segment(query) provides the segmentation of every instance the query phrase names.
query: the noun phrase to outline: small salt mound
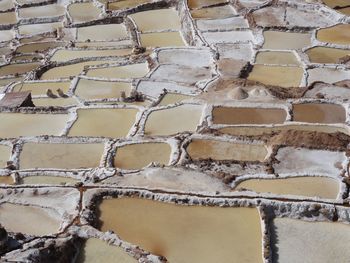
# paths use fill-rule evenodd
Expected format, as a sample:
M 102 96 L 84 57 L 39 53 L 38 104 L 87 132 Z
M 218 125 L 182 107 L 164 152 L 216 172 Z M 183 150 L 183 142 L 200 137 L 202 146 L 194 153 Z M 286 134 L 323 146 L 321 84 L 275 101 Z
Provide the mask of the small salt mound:
M 242 100 L 248 98 L 249 95 L 248 94 L 246 91 L 239 87 L 234 88 L 232 91 L 231 90 L 228 94 L 228 97 L 232 99 L 238 100 Z
M 252 89 L 249 93 L 250 95 L 255 96 L 268 96 L 268 92 L 267 91 L 263 89 L 255 88 L 256 89 Z

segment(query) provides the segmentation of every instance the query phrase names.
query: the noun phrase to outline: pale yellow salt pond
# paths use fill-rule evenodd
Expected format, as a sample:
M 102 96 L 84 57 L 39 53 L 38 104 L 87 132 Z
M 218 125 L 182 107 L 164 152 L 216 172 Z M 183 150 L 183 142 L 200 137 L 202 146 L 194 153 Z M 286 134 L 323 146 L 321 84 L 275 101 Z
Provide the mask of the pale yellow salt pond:
M 123 1 L 112 2 L 108 2 L 107 9 L 114 10 L 128 9 L 131 8 L 135 7 L 139 5 L 152 2 L 151 0 L 121 0 Z
M 142 34 L 140 35 L 141 43 L 143 47 L 177 47 L 186 46 L 186 44 L 183 38 L 182 37 L 180 32 L 176 31 L 177 32 L 170 32 L 150 33 Z
M 69 97 L 67 98 L 36 98 L 32 99 L 33 102 L 36 107 L 51 107 L 49 106 L 56 107 L 63 107 L 74 106 L 78 104 L 77 100 L 74 98 Z
M 303 69 L 299 67 L 281 66 L 254 65 L 252 72 L 248 75 L 248 80 L 256 81 L 267 85 L 271 85 L 285 87 L 299 87 L 300 85 L 303 74 Z
M 218 19 L 227 18 L 235 15 L 236 13 L 236 11 L 229 5 L 225 5 L 223 6 L 219 6 L 215 7 L 198 9 L 194 10 L 191 11 L 192 18 L 197 19 Z
M 0 176 L 0 184 L 4 184 L 11 185 L 15 183 L 13 178 L 10 176 Z
M 286 111 L 282 109 L 264 108 L 249 108 L 227 107 L 214 107 L 212 114 L 213 114 L 213 123 L 216 124 L 274 124 L 283 123 L 285 120 L 287 115 Z
M 345 109 L 340 105 L 332 104 L 310 103 L 305 104 L 297 104 L 293 105 L 293 121 L 303 122 L 316 123 L 344 123 L 346 119 L 346 114 Z
M 63 28 L 63 26 L 62 22 L 54 22 L 52 23 L 45 23 L 35 24 L 19 25 L 18 28 L 19 34 L 24 35 L 32 35 L 55 31 L 60 28 Z
M 76 87 L 75 94 L 81 98 L 87 100 L 103 99 L 112 98 L 120 98 L 122 92 L 125 92 L 126 96 L 129 96 L 132 87 L 131 83 L 127 82 L 120 82 L 106 81 L 89 79 L 85 79 L 81 78 L 78 82 Z
M 7 203 L 2 203 L 4 204 L 0 204 L 0 220 L 1 224 L 7 231 L 12 232 L 18 232 L 31 235 L 39 236 L 57 233 L 60 225 L 60 221 L 50 215 L 48 210 L 39 207 L 19 205 Z M 50 211 L 52 215 L 55 211 Z
M 14 4 L 13 0 L 2 0 L 0 3 L 0 10 L 3 11 L 4 11 L 14 8 Z
M 61 16 L 65 14 L 65 9 L 63 5 L 57 4 L 51 4 L 49 5 L 37 6 L 25 8 L 19 8 L 18 11 L 19 17 L 24 18 L 35 18 L 48 17 Z
M 326 28 L 321 29 L 317 31 L 317 33 L 316 37 L 319 41 L 343 45 L 350 45 L 350 25 L 348 24 L 339 24 L 332 27 Z
M 153 162 L 165 165 L 169 165 L 168 164 L 170 160 L 171 150 L 171 146 L 166 143 L 162 143 L 151 142 L 147 143 L 130 144 L 117 148 L 114 164 L 115 167 L 122 169 L 141 169 Z
M 291 178 L 269 179 L 250 179 L 243 181 L 236 186 L 235 189 L 243 188 L 249 190 L 262 193 L 270 193 L 280 195 L 293 195 L 298 196 L 317 197 L 329 199 L 336 199 L 340 189 L 340 184 L 336 179 L 325 177 L 295 177 Z
M 75 50 L 62 49 L 55 51 L 53 55 L 50 59 L 50 61 L 57 62 L 65 62 L 70 60 L 79 59 L 85 59 L 97 57 L 112 57 L 125 56 L 131 54 L 131 49 L 104 49 L 94 50 L 96 49 L 88 50 Z
M 39 67 L 40 63 L 14 63 L 16 64 L 11 64 L 5 65 L 0 67 L 0 77 L 11 75 L 23 74 L 31 71 Z
M 87 143 L 89 144 L 79 143 L 74 144 L 72 143 L 25 143 L 20 156 L 20 169 L 39 168 L 49 168 L 68 169 L 91 168 L 100 166 L 100 161 L 104 151 L 104 143 Z
M 9 161 L 11 154 L 11 148 L 8 146 L 4 145 L 0 145 L 0 169 L 6 167 L 7 165 L 7 161 Z
M 52 82 L 48 82 L 44 81 L 46 82 L 22 82 L 14 85 L 13 90 L 15 92 L 21 92 L 30 91 L 32 96 L 41 95 L 46 95 L 48 89 L 50 89 L 54 94 L 58 96 L 57 90 L 59 89 L 66 94 L 68 91 L 70 86 L 70 82 L 68 81 Z
M 67 10 L 72 19 L 74 23 L 81 22 L 85 22 L 98 19 L 102 13 L 102 10 L 96 6 L 93 2 L 88 2 L 84 3 L 76 3 L 70 4 L 67 8 Z
M 86 75 L 90 77 L 111 78 L 113 79 L 118 78 L 124 79 L 133 78 L 140 78 L 145 76 L 148 72 L 149 70 L 148 65 L 146 62 L 144 63 L 133 64 L 121 66 L 113 66 L 97 68 L 90 69 L 88 70 Z
M 264 37 L 264 41 L 263 48 L 266 49 L 301 49 L 303 48 L 311 45 L 311 34 L 307 33 L 282 32 L 280 31 L 264 31 L 263 33 Z
M 225 3 L 228 1 L 226 0 L 187 0 L 189 8 L 193 9 L 195 8 L 199 8 L 207 6 L 219 4 Z
M 25 176 L 27 177 L 23 177 L 20 181 L 21 184 L 35 184 L 35 185 L 39 184 L 58 185 L 68 184 L 73 185 L 78 182 L 78 180 L 71 178 L 67 177 L 53 176 Z
M 21 136 L 55 135 L 59 136 L 62 132 L 68 120 L 68 114 L 42 114 L 38 113 L 34 114 L 26 113 L 8 113 L 2 112 L 0 115 L 0 138 L 13 138 Z
M 74 123 L 70 130 L 68 134 L 70 136 L 98 136 L 118 138 L 125 137 L 127 135 L 135 121 L 138 110 L 134 109 L 124 109 L 101 108 L 97 109 L 77 109 L 78 119 Z
M 253 136 L 267 134 L 271 134 L 275 132 L 283 131 L 287 130 L 308 131 L 314 131 L 328 133 L 334 133 L 338 132 L 350 135 L 349 130 L 343 127 L 330 126 L 326 125 L 302 125 L 293 124 L 289 125 L 270 127 L 260 127 L 242 126 L 228 127 L 217 129 L 222 133 L 237 136 L 243 135 L 246 136 Z
M 144 32 L 163 30 L 180 30 L 181 27 L 180 18 L 176 10 L 171 8 L 172 9 L 159 9 L 140 12 L 135 13 L 129 16 L 134 20 L 137 26 L 139 32 Z
M 92 60 L 94 61 L 89 61 L 71 64 L 69 65 L 54 67 L 48 70 L 42 74 L 40 78 L 41 80 L 67 78 L 78 75 L 84 70 L 84 67 L 91 66 L 95 66 L 105 64 L 109 64 L 118 62 L 118 60 Z
M 228 160 L 251 161 L 264 161 L 267 155 L 267 149 L 264 145 L 230 142 L 211 139 L 195 139 L 191 141 L 186 150 L 190 157 L 195 160 L 205 159 L 222 160 Z
M 326 263 L 337 262 L 347 262 L 350 257 L 350 250 L 347 248 L 350 241 L 350 226 L 347 224 L 332 222 L 309 222 L 286 218 L 277 218 L 273 220 L 274 227 L 273 228 L 275 233 L 272 240 L 276 249 L 273 254 L 274 259 L 278 258 L 278 262 L 289 263 L 309 263 L 322 262 Z
M 184 100 L 190 99 L 194 96 L 185 95 L 176 93 L 167 93 L 161 100 L 158 106 L 166 106 L 172 104 L 178 103 Z
M 93 41 L 110 41 L 122 38 L 126 38 L 128 35 L 126 29 L 126 27 L 122 24 L 106 24 L 104 25 L 96 25 L 85 27 L 81 27 L 77 28 L 77 40 L 80 41 L 84 41 L 88 40 Z
M 293 52 L 273 51 L 264 51 L 262 52 L 258 52 L 255 63 L 260 64 L 266 64 L 285 65 L 289 65 L 297 66 L 301 65 L 297 58 Z
M 94 263 L 98 262 L 111 263 L 115 262 L 126 263 L 137 263 L 138 261 L 130 256 L 121 248 L 117 246 L 110 245 L 105 241 L 95 238 L 89 238 L 84 244 L 82 249 L 79 254 L 77 261 L 79 263 Z
M 189 262 L 193 263 L 231 262 L 238 262 L 253 263 L 262 262 L 262 250 L 260 218 L 256 208 L 230 208 L 199 206 L 185 206 L 134 198 L 104 199 L 100 206 L 102 226 L 101 231 L 114 230 L 120 238 L 137 245 L 154 254 L 165 256 L 169 262 Z
M 308 56 L 311 63 L 329 63 L 336 64 L 340 63 L 340 59 L 349 55 L 350 55 L 350 50 L 333 48 L 323 47 L 315 47 L 305 51 Z
M 146 121 L 145 130 L 145 135 L 170 135 L 186 131 L 190 132 L 194 132 L 200 123 L 202 116 L 203 106 L 199 105 L 188 105 L 184 104 L 186 105 L 182 105 L 166 109 L 157 110 L 151 112 Z

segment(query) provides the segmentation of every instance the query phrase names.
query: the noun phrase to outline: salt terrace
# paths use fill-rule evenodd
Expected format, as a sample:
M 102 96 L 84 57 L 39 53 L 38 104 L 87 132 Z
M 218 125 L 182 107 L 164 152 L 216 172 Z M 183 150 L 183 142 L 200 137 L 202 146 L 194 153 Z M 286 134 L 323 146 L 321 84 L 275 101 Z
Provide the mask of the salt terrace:
M 0 0 L 0 262 L 235 262 L 294 263 L 349 262 L 350 252 L 349 144 L 350 54 L 350 2 L 346 0 L 98 0 L 92 1 Z

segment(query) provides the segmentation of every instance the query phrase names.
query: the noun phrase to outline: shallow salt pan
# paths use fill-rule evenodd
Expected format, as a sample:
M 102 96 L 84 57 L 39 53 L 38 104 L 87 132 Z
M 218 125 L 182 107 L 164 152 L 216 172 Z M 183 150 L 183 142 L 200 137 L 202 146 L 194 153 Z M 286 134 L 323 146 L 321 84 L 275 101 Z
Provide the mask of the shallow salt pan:
M 0 204 L 0 220 L 1 224 L 7 231 L 14 232 L 18 232 L 26 234 L 39 236 L 51 234 L 58 232 L 60 222 L 57 218 L 58 215 L 54 217 L 51 215 L 56 213 L 54 211 L 50 211 L 50 215 L 47 209 L 36 207 L 30 206 L 18 205 L 7 203 L 3 203 L 5 204 Z
M 6 167 L 7 165 L 7 161 L 9 161 L 11 153 L 11 148 L 5 145 L 0 145 L 0 169 Z
M 168 165 L 170 160 L 171 148 L 169 144 L 165 143 L 154 143 L 150 142 L 148 143 L 144 143 L 130 144 L 117 148 L 116 155 L 114 163 L 115 167 L 123 169 L 140 169 L 145 167 L 153 162 L 158 163 L 164 165 Z
M 344 152 L 335 152 L 324 150 L 312 150 L 304 148 L 300 148 L 284 147 L 277 151 L 276 159 L 280 162 L 273 165 L 274 169 L 277 174 L 286 173 L 292 173 L 315 174 L 326 174 L 330 176 L 337 176 L 339 175 L 346 157 Z
M 139 262 L 130 256 L 124 251 L 119 247 L 113 245 L 109 245 L 106 241 L 94 238 L 89 238 L 85 243 L 77 259 L 77 263 L 92 263 L 99 262 L 110 263 L 114 262 L 129 263 L 134 263 Z
M 65 143 L 66 144 L 58 143 L 25 143 L 22 151 L 20 155 L 20 169 L 39 168 L 49 168 L 68 169 L 91 168 L 100 166 L 100 162 L 104 149 L 104 144 L 100 143 L 79 144 Z
M 158 255 L 165 256 L 169 262 L 191 262 L 195 263 L 224 262 L 241 262 L 252 263 L 262 262 L 262 252 L 260 219 L 256 208 L 227 208 L 196 206 L 184 206 L 133 198 L 103 200 L 100 206 L 102 226 L 102 231 L 113 230 L 124 240 L 140 246 L 146 250 Z
M 347 248 L 350 241 L 350 227 L 346 224 L 326 222 L 308 222 L 285 218 L 276 218 L 274 221 L 274 229 L 275 234 L 273 238 L 277 250 L 273 254 L 274 262 L 293 263 L 307 263 L 322 262 L 326 263 L 337 262 L 347 262 L 350 257 L 350 252 Z
M 291 178 L 269 179 L 248 179 L 238 184 L 235 189 L 243 188 L 249 190 L 262 193 L 270 193 L 280 195 L 291 195 L 300 196 L 317 197 L 329 199 L 336 199 L 339 192 L 340 185 L 338 181 L 332 178 L 322 177 L 295 177 Z

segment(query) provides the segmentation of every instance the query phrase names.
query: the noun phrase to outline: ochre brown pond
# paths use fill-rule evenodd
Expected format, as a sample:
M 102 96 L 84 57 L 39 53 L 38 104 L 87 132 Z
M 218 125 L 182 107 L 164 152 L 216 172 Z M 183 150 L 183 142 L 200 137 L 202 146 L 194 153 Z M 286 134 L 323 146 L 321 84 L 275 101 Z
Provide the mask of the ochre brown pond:
M 317 32 L 317 38 L 319 41 L 343 45 L 349 45 L 350 43 L 350 25 L 348 24 L 339 24 L 337 25 L 332 27 L 321 29 Z
M 214 140 L 198 139 L 194 139 L 189 145 L 187 149 L 188 154 L 191 158 L 196 160 L 203 159 L 224 160 L 254 161 L 262 161 L 266 158 L 267 154 L 267 150 L 265 146 L 256 144 L 240 143 L 236 143 L 224 141 Z
M 224 107 L 214 107 L 212 114 L 213 114 L 213 123 L 216 124 L 274 124 L 283 123 L 285 120 L 287 115 L 286 111 L 282 109 L 260 108 L 246 108 Z
M 345 110 L 342 106 L 334 104 L 322 104 L 316 103 L 312 104 L 297 104 L 293 105 L 293 120 L 298 122 L 321 123 L 344 123 L 346 118 Z
M 100 206 L 102 226 L 101 231 L 113 230 L 122 239 L 140 246 L 148 251 L 166 257 L 169 262 L 190 262 L 194 263 L 233 262 L 257 263 L 262 261 L 261 227 L 259 215 L 256 208 L 229 208 L 176 205 L 155 201 L 133 198 L 105 199 Z

